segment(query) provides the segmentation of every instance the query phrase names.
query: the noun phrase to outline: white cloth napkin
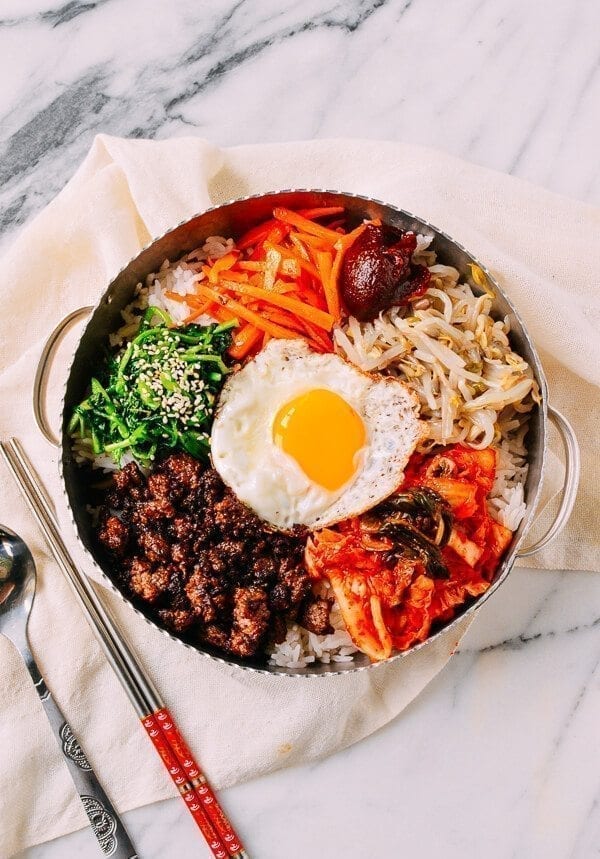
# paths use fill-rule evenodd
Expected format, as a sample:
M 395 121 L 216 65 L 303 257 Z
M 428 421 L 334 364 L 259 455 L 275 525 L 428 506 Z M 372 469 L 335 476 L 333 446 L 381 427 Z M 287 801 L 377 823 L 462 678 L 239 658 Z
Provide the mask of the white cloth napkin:
M 600 473 L 593 446 L 600 403 L 600 302 L 595 255 L 600 217 L 598 210 L 431 150 L 399 144 L 368 141 L 323 141 L 219 150 L 196 137 L 154 142 L 99 136 L 82 166 L 60 195 L 22 231 L 3 258 L 3 312 L 0 317 L 0 428 L 3 437 L 20 436 L 63 515 L 55 451 L 41 438 L 33 422 L 30 401 L 31 384 L 42 343 L 52 327 L 73 308 L 95 302 L 114 275 L 148 240 L 211 204 L 250 193 L 289 187 L 333 188 L 367 194 L 390 201 L 442 227 L 488 263 L 521 310 L 540 349 L 550 381 L 551 400 L 573 420 L 581 442 L 584 462 L 582 487 L 576 511 L 564 535 L 536 560 L 543 567 L 599 569 L 600 541 L 595 525 Z M 173 642 L 149 626 L 110 591 L 101 592 L 165 698 L 216 788 L 283 766 L 323 756 L 359 740 L 397 715 L 443 667 L 468 624 L 397 664 L 345 676 L 308 679 L 272 678 L 218 665 Z M 107 791 L 121 812 L 175 793 L 17 492 L 4 469 L 0 521 L 23 535 L 34 553 L 39 571 L 38 591 L 30 625 L 31 645 L 51 689 L 69 719 Z M 3 856 L 87 824 L 27 674 L 12 646 L 0 637 L 0 839 Z M 53 393 L 57 402 L 69 356 L 60 352 Z M 90 565 L 76 547 L 69 524 L 62 531 L 85 569 Z M 560 486 L 560 464 L 553 458 L 549 476 Z

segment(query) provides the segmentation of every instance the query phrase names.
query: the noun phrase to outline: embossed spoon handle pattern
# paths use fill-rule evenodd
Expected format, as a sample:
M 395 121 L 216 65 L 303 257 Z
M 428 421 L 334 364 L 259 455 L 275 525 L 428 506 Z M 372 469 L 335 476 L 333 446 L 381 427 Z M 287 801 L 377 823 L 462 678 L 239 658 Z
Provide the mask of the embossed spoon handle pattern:
M 103 855 L 115 859 L 137 859 L 137 854 L 117 813 L 99 782 L 86 756 L 72 730 L 46 685 L 28 645 L 22 642 L 18 649 L 21 654 L 35 686 L 54 734 L 68 766 L 69 771 Z

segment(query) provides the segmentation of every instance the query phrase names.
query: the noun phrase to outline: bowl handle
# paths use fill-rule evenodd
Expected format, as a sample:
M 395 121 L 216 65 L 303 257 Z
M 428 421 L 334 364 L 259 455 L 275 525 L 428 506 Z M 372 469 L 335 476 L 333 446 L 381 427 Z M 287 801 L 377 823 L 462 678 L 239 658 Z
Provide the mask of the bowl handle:
M 517 552 L 517 558 L 529 557 L 544 547 L 562 531 L 570 517 L 576 498 L 580 475 L 580 449 L 574 431 L 570 423 L 562 414 L 552 407 L 548 405 L 548 417 L 557 429 L 561 437 L 565 455 L 565 476 L 561 502 L 554 520 L 548 530 L 536 543 Z
M 33 384 L 33 410 L 35 420 L 40 431 L 49 443 L 56 447 L 60 447 L 60 440 L 50 427 L 46 410 L 46 397 L 48 377 L 55 351 L 65 334 L 74 323 L 92 312 L 94 308 L 89 306 L 75 310 L 64 318 L 56 327 L 49 336 L 42 350 L 38 364 Z

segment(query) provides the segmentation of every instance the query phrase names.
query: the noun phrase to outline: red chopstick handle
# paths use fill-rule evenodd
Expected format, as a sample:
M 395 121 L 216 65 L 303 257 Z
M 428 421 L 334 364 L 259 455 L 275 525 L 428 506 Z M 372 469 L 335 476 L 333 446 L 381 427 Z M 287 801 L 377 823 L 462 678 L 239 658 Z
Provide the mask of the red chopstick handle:
M 220 805 L 212 789 L 180 733 L 168 709 L 163 708 L 153 713 L 157 720 L 178 762 L 200 797 L 209 818 L 217 833 L 224 843 L 227 851 L 231 857 L 237 857 L 244 854 L 244 849 L 240 840 Z
M 151 714 L 141 719 L 144 727 L 170 775 L 181 795 L 213 854 L 216 859 L 226 859 L 227 855 L 226 850 L 205 813 L 199 795 L 192 789 L 186 790 L 188 779 L 177 761 L 166 737 L 160 727 L 155 714 Z

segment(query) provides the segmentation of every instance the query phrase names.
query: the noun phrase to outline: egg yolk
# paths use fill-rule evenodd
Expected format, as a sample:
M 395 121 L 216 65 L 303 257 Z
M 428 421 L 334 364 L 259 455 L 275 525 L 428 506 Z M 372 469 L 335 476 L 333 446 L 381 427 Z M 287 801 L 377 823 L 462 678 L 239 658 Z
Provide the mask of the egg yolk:
M 273 426 L 273 439 L 280 448 L 296 460 L 299 466 L 312 481 L 329 490 L 339 489 L 351 479 L 357 469 L 357 454 L 365 444 L 366 434 L 362 420 L 355 410 L 337 393 L 326 389 L 313 389 L 291 400 L 278 411 Z

